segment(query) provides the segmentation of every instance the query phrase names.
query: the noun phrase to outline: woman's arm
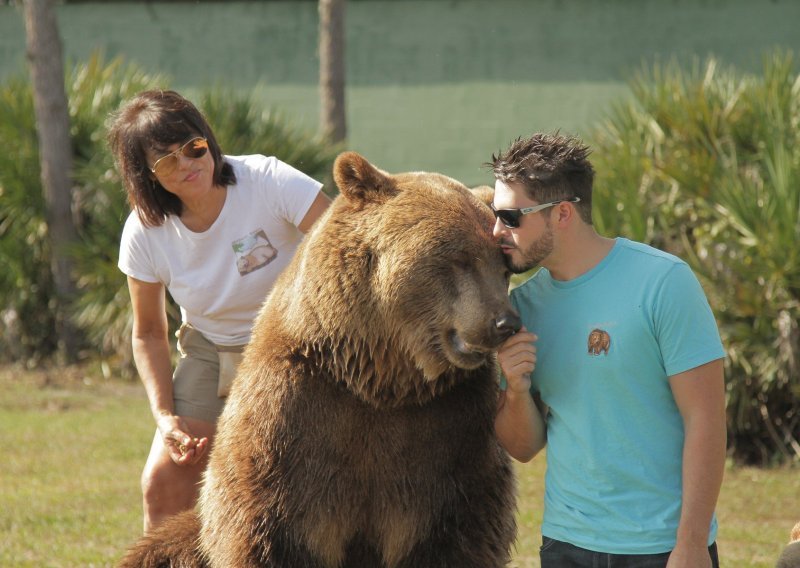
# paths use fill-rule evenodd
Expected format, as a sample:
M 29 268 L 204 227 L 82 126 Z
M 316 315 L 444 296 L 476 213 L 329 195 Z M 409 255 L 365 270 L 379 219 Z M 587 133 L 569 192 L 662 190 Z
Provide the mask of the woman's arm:
M 161 283 L 148 283 L 128 276 L 128 284 L 133 310 L 133 323 L 132 342 L 134 359 L 149 400 L 153 417 L 157 421 L 160 416 L 173 414 L 174 410 L 171 379 L 172 369 L 168 339 L 168 327 L 165 304 L 165 289 Z
M 301 232 L 306 233 L 310 230 L 314 223 L 324 212 L 330 204 L 331 201 L 324 192 L 320 191 L 312 203 L 301 222 L 299 223 L 298 228 Z
M 148 283 L 128 276 L 128 284 L 134 315 L 132 338 L 133 354 L 135 363 L 149 400 L 151 411 L 160 432 L 174 462 L 180 465 L 196 463 L 204 454 L 208 443 L 206 438 L 194 439 L 185 424 L 174 412 L 174 406 L 172 384 L 172 368 L 168 335 L 168 326 L 165 303 L 165 289 L 161 283 Z

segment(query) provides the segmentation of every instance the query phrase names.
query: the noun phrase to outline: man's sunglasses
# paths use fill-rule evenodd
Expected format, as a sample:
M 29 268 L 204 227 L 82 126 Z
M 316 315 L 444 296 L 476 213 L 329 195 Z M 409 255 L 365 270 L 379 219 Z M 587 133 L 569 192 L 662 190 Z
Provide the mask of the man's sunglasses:
M 208 152 L 208 143 L 206 138 L 200 137 L 195 137 L 184 144 L 176 150 L 156 160 L 151 169 L 152 173 L 160 177 L 165 177 L 170 175 L 177 169 L 179 161 L 179 154 L 191 159 L 197 159 L 202 157 Z
M 538 212 L 562 202 L 576 203 L 580 201 L 580 197 L 573 197 L 573 198 L 557 200 L 535 206 L 518 209 L 495 209 L 494 204 L 489 204 L 494 213 L 495 217 L 501 221 L 506 228 L 519 228 L 521 217 L 528 214 Z

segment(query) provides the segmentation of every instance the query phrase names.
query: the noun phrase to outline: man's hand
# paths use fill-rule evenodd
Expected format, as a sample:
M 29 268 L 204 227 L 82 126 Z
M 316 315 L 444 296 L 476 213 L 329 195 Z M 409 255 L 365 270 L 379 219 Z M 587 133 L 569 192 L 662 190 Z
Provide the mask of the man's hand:
M 497 351 L 497 360 L 507 381 L 507 388 L 508 394 L 512 393 L 516 394 L 527 393 L 531 386 L 530 374 L 534 371 L 536 360 L 536 347 L 534 343 L 538 339 L 536 335 L 530 332 L 523 326 L 519 331 L 504 342 Z
M 534 371 L 536 360 L 536 348 L 534 343 L 537 339 L 536 335 L 529 332 L 524 328 L 504 342 L 497 351 L 497 360 L 507 381 L 506 390 L 502 391 L 498 403 L 498 411 L 495 421 L 495 430 L 501 446 L 515 459 L 521 462 L 526 462 L 533 458 L 546 444 L 546 428 L 542 413 L 537 407 L 530 392 L 531 384 L 530 374 Z
M 712 568 L 712 563 L 709 551 L 705 544 L 690 547 L 681 545 L 679 542 L 668 558 L 667 568 Z

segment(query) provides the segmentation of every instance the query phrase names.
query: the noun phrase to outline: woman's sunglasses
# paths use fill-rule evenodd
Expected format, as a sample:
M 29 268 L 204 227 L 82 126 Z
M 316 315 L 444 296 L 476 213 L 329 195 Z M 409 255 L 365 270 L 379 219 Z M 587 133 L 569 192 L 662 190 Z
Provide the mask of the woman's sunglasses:
M 540 211 L 562 202 L 578 203 L 580 200 L 579 196 L 567 199 L 563 199 L 550 202 L 531 207 L 516 209 L 495 209 L 493 202 L 490 206 L 496 218 L 500 220 L 506 228 L 518 228 L 520 224 L 520 220 L 522 216 Z
M 160 177 L 165 177 L 170 175 L 177 169 L 179 161 L 179 154 L 191 159 L 197 159 L 202 157 L 208 152 L 208 143 L 206 138 L 200 137 L 195 137 L 184 144 L 176 150 L 156 160 L 151 169 L 152 173 Z

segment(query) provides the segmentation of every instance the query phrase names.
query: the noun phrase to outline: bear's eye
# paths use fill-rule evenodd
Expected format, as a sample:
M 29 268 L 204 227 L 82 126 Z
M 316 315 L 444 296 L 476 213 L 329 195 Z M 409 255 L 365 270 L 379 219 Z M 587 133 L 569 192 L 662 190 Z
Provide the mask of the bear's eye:
M 453 263 L 454 267 L 459 270 L 467 272 L 472 270 L 474 263 L 476 259 L 471 258 L 466 255 L 456 258 Z

